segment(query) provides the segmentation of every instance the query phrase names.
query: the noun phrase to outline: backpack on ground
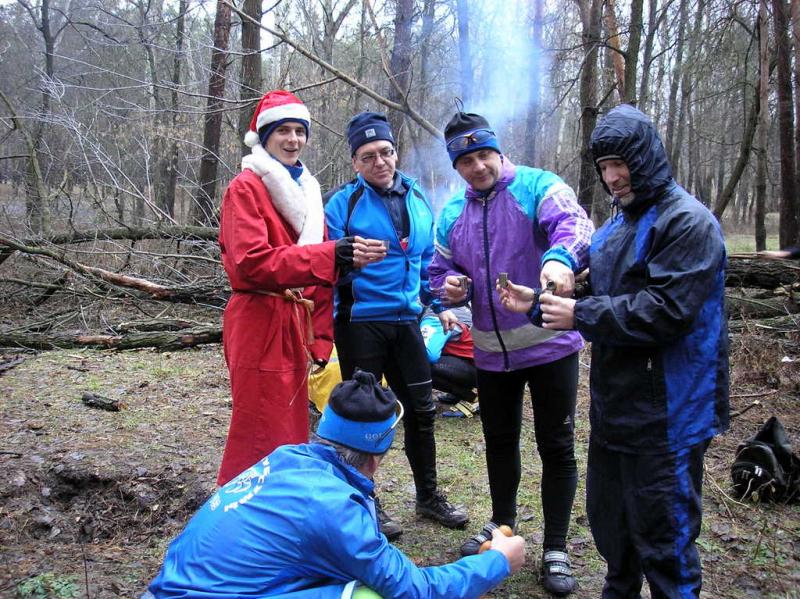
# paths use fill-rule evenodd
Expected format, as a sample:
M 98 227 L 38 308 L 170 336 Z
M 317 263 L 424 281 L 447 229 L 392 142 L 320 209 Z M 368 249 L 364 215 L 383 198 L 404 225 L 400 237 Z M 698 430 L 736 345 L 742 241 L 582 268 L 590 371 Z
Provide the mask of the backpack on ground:
M 731 474 L 734 492 L 739 499 L 751 498 L 755 501 L 768 502 L 793 503 L 800 501 L 800 460 L 793 452 L 786 432 L 780 421 L 774 415 L 762 427 L 757 434 L 750 439 L 739 444 L 734 462 L 731 468 Z

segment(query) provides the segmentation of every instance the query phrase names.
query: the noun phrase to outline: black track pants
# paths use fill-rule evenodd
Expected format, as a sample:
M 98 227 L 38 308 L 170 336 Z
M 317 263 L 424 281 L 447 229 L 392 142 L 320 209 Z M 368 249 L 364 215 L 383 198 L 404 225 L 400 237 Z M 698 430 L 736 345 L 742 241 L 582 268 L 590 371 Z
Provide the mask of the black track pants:
M 550 363 L 509 372 L 492 372 L 479 369 L 477 374 L 479 403 L 486 446 L 486 457 L 493 511 L 492 520 L 497 523 L 515 524 L 516 518 L 516 502 L 521 473 L 520 437 L 522 418 L 522 403 L 525 383 L 530 387 L 534 418 L 534 428 L 538 452 L 542 461 L 541 491 L 544 520 L 544 549 L 564 549 L 577 482 L 577 466 L 574 454 L 574 419 L 577 390 L 578 352 Z

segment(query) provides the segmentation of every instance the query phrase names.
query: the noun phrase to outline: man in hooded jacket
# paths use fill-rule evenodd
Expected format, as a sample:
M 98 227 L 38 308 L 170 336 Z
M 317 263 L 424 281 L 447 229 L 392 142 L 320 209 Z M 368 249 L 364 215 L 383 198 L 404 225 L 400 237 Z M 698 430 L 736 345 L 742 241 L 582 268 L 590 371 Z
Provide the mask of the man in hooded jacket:
M 591 150 L 602 182 L 618 210 L 593 236 L 589 262 L 592 295 L 578 300 L 546 294 L 539 299 L 545 329 L 576 329 L 592 344 L 590 421 L 591 433 L 587 472 L 587 513 L 597 548 L 608 564 L 603 598 L 639 598 L 644 575 L 648 581 L 652 597 L 698 597 L 701 589 L 701 567 L 695 543 L 701 527 L 701 490 L 704 453 L 712 437 L 728 428 L 728 347 L 724 300 L 725 247 L 719 225 L 707 208 L 674 181 L 664 148 L 651 120 L 628 104 L 612 109 L 598 124 L 591 137 Z M 532 290 L 513 284 L 501 292 L 501 301 L 512 310 L 525 311 L 532 307 Z

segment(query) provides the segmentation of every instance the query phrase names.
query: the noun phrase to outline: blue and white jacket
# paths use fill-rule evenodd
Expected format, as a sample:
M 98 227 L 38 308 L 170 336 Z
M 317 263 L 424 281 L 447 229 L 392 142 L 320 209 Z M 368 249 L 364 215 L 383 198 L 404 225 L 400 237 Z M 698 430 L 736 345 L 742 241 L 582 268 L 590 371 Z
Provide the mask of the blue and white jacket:
M 624 104 L 609 112 L 592 134 L 593 156 L 619 156 L 629 167 L 634 200 L 606 222 L 592 237 L 589 262 L 592 296 L 578 300 L 575 307 L 575 327 L 592 345 L 590 418 L 592 439 L 613 450 L 653 454 L 683 450 L 727 429 L 728 423 L 728 343 L 724 299 L 725 246 L 720 227 L 710 211 L 673 180 L 665 150 L 649 118 L 633 107 Z
M 379 531 L 372 497 L 373 483 L 352 467 L 341 462 L 332 447 L 313 443 L 282 446 L 214 493 L 167 550 L 162 569 L 148 589 L 155 598 L 224 599 L 263 597 L 330 599 L 349 598 L 356 580 L 387 598 L 478 598 L 511 573 L 507 559 L 495 549 L 442 566 L 418 568 Z
M 341 279 L 335 290 L 335 318 L 339 321 L 372 321 L 391 322 L 416 321 L 423 308 L 433 300 L 428 281 L 428 268 L 433 255 L 433 231 L 434 219 L 431 206 L 415 181 L 398 171 L 397 175 L 407 190 L 405 200 L 409 218 L 410 232 L 405 248 L 401 243 L 383 200 L 361 175 L 333 192 L 324 206 L 330 239 L 337 239 L 352 235 L 391 241 L 385 260 L 354 271 L 351 276 Z M 358 198 L 350 213 L 350 201 L 355 193 Z

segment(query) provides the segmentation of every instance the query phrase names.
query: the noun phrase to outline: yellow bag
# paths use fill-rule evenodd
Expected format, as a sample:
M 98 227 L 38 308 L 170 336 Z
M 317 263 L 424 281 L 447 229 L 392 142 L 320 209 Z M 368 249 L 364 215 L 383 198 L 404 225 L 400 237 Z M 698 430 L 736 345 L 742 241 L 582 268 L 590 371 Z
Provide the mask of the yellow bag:
M 335 386 L 342 381 L 338 358 L 335 347 L 334 347 L 327 365 L 323 368 L 314 370 L 310 373 L 308 383 L 309 399 L 316 407 L 319 412 L 322 412 L 327 404 L 330 394 Z
M 308 383 L 309 399 L 321 414 L 328 402 L 328 398 L 336 385 L 342 382 L 341 373 L 336 348 L 334 347 L 327 365 L 322 369 L 312 370 L 309 376 Z M 382 386 L 387 387 L 387 383 L 385 377 L 380 381 Z

